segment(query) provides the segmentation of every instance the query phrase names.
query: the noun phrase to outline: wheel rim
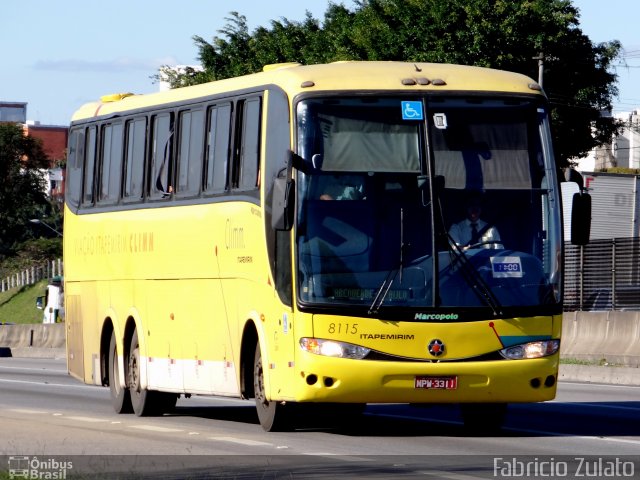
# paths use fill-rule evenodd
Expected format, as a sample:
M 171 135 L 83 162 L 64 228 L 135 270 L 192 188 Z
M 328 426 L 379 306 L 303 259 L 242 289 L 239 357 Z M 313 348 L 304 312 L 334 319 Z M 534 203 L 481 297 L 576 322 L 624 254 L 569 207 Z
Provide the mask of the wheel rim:
M 262 363 L 261 358 L 261 354 L 256 358 L 255 367 L 254 393 L 256 402 L 263 406 L 263 407 L 268 409 L 269 403 L 266 399 L 264 384 L 264 379 Z
M 128 384 L 131 391 L 136 393 L 140 392 L 139 364 L 139 349 L 137 344 L 130 354 L 129 359 L 129 367 L 128 372 L 129 380 Z

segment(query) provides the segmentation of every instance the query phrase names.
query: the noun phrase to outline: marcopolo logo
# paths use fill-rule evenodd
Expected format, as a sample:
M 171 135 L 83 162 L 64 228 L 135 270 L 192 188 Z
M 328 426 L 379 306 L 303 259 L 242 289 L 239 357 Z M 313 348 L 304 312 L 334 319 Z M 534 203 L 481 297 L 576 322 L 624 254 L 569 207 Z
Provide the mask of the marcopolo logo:
M 458 320 L 460 315 L 453 313 L 431 314 L 423 313 L 416 313 L 414 319 L 415 320 Z
M 68 478 L 68 472 L 73 468 L 72 461 L 61 461 L 51 458 L 41 459 L 37 457 L 19 456 L 10 456 L 8 462 L 9 478 L 14 479 L 63 480 Z

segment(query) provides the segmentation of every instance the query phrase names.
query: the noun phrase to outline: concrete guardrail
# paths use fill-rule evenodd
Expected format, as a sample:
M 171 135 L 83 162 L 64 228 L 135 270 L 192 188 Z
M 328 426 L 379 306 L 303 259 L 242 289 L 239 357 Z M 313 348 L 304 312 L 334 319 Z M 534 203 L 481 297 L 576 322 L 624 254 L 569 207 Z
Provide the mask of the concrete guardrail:
M 561 350 L 561 357 L 603 364 L 605 363 L 635 367 L 640 367 L 640 312 L 622 311 L 608 311 L 606 312 L 573 312 L 564 314 Z
M 57 324 L 38 324 L 0 325 L 0 356 L 12 356 L 12 350 L 31 350 L 36 351 L 40 350 L 65 349 L 65 323 Z

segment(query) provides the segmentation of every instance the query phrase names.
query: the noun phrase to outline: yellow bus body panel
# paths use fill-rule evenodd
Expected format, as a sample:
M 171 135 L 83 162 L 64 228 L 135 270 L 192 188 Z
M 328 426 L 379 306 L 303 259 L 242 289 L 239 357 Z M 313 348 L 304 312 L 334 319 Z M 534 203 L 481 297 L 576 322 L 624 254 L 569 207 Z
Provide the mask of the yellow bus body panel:
M 371 319 L 314 315 L 304 319 L 299 315 L 296 324 L 314 327 L 296 331 L 296 338 L 307 337 L 336 340 L 367 347 L 387 356 L 387 360 L 356 360 L 315 355 L 301 350 L 297 350 L 295 374 L 291 378 L 294 384 L 285 386 L 290 393 L 286 398 L 303 402 L 417 402 L 521 402 L 549 400 L 555 397 L 556 382 L 549 386 L 543 385 L 548 377 L 557 378 L 559 355 L 533 360 L 489 360 L 472 358 L 492 353 L 502 348 L 501 338 L 513 345 L 537 338 L 558 338 L 560 317 L 541 317 L 453 323 L 393 322 Z M 453 390 L 423 390 L 415 387 L 416 376 L 457 377 L 457 388 Z M 428 354 L 428 343 L 435 338 L 441 340 L 445 346 L 445 353 L 437 358 Z M 531 380 L 541 383 L 538 387 L 532 387 Z

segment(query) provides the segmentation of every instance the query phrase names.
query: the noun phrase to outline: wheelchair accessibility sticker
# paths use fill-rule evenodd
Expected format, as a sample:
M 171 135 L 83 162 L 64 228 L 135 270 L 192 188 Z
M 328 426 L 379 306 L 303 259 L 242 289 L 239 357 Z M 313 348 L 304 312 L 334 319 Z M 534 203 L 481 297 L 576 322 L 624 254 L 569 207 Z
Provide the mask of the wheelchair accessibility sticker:
M 402 113 L 402 120 L 424 120 L 423 109 L 423 105 L 421 101 L 401 101 Z

